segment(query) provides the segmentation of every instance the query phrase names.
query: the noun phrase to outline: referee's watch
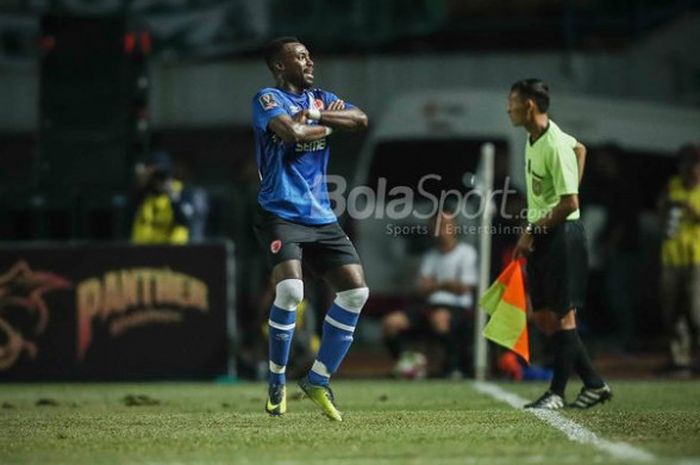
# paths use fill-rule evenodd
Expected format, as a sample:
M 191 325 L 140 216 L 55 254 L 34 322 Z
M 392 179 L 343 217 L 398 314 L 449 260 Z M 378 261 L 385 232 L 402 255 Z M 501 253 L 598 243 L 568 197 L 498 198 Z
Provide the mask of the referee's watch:
M 528 235 L 533 236 L 535 235 L 536 225 L 532 223 L 528 223 L 526 227 L 525 231 Z

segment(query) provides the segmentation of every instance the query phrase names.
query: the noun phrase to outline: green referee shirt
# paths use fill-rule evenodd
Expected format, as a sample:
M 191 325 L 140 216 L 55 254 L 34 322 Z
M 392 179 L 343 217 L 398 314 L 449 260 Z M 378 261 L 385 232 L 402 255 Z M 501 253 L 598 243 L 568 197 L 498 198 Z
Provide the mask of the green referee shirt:
M 532 144 L 529 137 L 526 144 L 526 165 L 525 169 L 527 188 L 528 211 L 527 218 L 529 223 L 534 223 L 543 217 L 558 204 L 562 195 L 578 193 L 579 176 L 577 159 L 573 150 L 577 142 L 575 138 L 565 133 L 550 119 L 548 129 Z M 577 210 L 568 216 L 567 221 L 580 218 L 580 212 Z

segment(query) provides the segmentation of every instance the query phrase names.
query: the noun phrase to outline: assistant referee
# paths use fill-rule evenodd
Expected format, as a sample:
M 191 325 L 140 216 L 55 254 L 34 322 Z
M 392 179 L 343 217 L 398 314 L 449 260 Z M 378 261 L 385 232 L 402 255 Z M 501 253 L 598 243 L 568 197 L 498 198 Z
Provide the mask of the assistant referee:
M 528 210 L 527 214 L 528 226 L 519 239 L 514 252 L 514 258 L 528 257 L 527 274 L 531 300 L 537 326 L 550 340 L 554 356 L 553 377 L 549 389 L 535 401 L 525 405 L 526 408 L 559 409 L 565 406 L 565 388 L 572 371 L 576 371 L 584 385 L 575 401 L 567 406 L 575 408 L 589 408 L 612 398 L 612 392 L 593 367 L 577 331 L 576 312 L 583 309 L 587 285 L 588 263 L 584 230 L 580 220 L 578 189 L 585 163 L 585 147 L 560 129 L 547 115 L 550 101 L 548 86 L 539 79 L 524 79 L 513 84 L 508 101 L 508 114 L 514 126 L 523 126 L 528 133 L 525 154 Z

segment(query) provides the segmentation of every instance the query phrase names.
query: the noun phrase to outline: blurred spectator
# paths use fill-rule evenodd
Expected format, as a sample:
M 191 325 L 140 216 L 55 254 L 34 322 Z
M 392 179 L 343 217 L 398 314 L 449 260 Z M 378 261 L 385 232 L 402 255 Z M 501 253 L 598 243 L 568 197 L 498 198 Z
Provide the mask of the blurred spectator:
M 630 349 L 635 331 L 635 311 L 638 307 L 638 272 L 641 261 L 640 250 L 641 246 L 640 227 L 638 217 L 639 209 L 634 202 L 641 198 L 638 180 L 633 177 L 624 175 L 620 150 L 614 146 L 606 146 L 594 152 L 589 158 L 592 162 L 592 167 L 598 174 L 597 193 L 602 194 L 598 203 L 606 208 L 605 222 L 596 242 L 603 273 L 603 290 L 606 306 L 610 312 L 612 327 L 611 339 L 618 350 L 625 351 Z
M 458 376 L 466 372 L 471 365 L 466 362 L 471 349 L 473 314 L 473 292 L 478 280 L 478 261 L 477 252 L 473 246 L 457 241 L 457 226 L 453 218 L 441 213 L 435 218 L 433 227 L 436 241 L 435 247 L 428 251 L 423 258 L 420 268 L 417 283 L 418 294 L 424 300 L 419 305 L 403 310 L 393 311 L 384 317 L 383 324 L 385 342 L 392 356 L 397 362 L 397 368 L 402 366 L 402 357 L 416 357 L 413 353 L 403 351 L 407 338 L 428 334 L 438 339 L 444 350 L 444 364 L 442 374 L 446 376 Z
M 661 209 L 665 223 L 665 237 L 662 246 L 661 300 L 666 324 L 670 339 L 670 363 L 669 370 L 679 375 L 691 375 L 692 351 L 697 346 L 700 328 L 700 147 L 688 145 L 679 150 L 679 175 L 671 178 L 661 203 Z
M 173 163 L 169 154 L 163 151 L 158 151 L 150 155 L 143 164 L 136 165 L 136 175 L 137 187 L 135 199 L 136 211 L 133 222 L 131 239 L 134 244 L 186 244 L 189 239 L 189 230 L 194 212 L 194 208 L 191 197 L 181 181 L 174 178 L 172 174 Z
M 183 198 L 187 198 L 192 206 L 192 212 L 189 223 L 189 242 L 192 243 L 200 242 L 206 239 L 207 233 L 207 222 L 210 209 L 209 196 L 205 188 L 192 184 L 192 157 L 179 155 L 175 157 L 173 172 L 173 178 L 180 181 L 184 185 L 183 192 Z

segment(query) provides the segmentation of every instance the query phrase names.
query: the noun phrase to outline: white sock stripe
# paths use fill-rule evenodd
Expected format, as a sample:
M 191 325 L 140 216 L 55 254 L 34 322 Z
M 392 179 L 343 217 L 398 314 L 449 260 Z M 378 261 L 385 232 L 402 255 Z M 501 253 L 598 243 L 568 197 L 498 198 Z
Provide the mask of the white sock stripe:
M 271 320 L 267 320 L 270 327 L 283 331 L 289 331 L 294 329 L 295 327 L 295 323 L 294 323 L 287 325 L 283 325 L 275 322 Z
M 312 371 L 321 376 L 326 377 L 330 377 L 331 375 L 327 368 L 323 363 L 318 360 L 316 360 L 313 365 L 311 369 L 311 371 Z
M 271 361 L 269 361 L 269 371 L 276 374 L 284 374 L 286 371 L 286 367 L 287 366 L 279 365 Z
M 355 327 L 343 324 L 334 319 L 327 315 L 324 320 L 331 325 L 349 332 L 354 332 L 355 328 Z

